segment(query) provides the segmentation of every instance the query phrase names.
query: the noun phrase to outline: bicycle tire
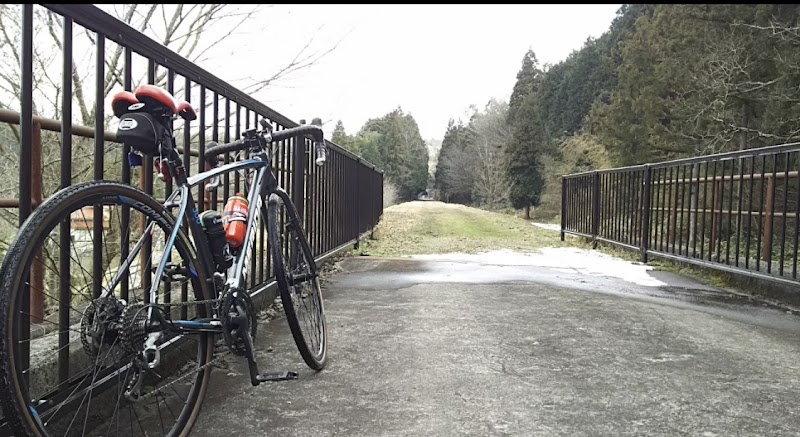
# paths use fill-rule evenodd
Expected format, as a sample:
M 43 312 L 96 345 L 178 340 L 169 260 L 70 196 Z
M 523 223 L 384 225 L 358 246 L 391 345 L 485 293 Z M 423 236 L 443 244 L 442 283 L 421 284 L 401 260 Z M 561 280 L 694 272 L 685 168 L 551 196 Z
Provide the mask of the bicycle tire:
M 139 432 L 144 435 L 186 436 L 198 417 L 211 372 L 206 364 L 214 354 L 214 334 L 200 333 L 196 337 L 175 335 L 170 340 L 170 346 L 162 349 L 162 366 L 156 369 L 163 373 L 168 367 L 189 365 L 185 383 L 177 388 L 177 378 L 163 385 L 163 393 L 155 381 L 154 389 L 148 396 L 155 396 L 157 408 L 162 404 L 168 408 L 174 419 L 174 425 L 165 427 L 162 410 L 158 410 L 161 431 L 150 429 L 151 423 L 143 423 L 136 408 L 149 411 L 150 404 L 143 396 L 136 402 L 123 401 L 123 395 L 134 381 L 147 385 L 155 377 L 149 374 L 139 373 L 139 379 L 132 375 L 133 365 L 124 366 L 125 357 L 137 356 L 138 352 L 122 347 L 131 334 L 121 328 L 111 344 L 104 344 L 105 335 L 100 339 L 95 359 L 86 350 L 85 338 L 89 338 L 83 330 L 84 319 L 91 325 L 99 318 L 97 310 L 101 305 L 93 294 L 80 294 L 89 288 L 78 289 L 81 280 L 73 278 L 71 269 L 61 273 L 68 276 L 68 304 L 76 306 L 65 307 L 62 300 L 58 301 L 58 317 L 65 313 L 67 328 L 57 334 L 67 336 L 67 373 L 76 367 L 79 373 L 65 380 L 62 374 L 62 348 L 58 348 L 59 383 L 38 392 L 41 384 L 49 384 L 47 378 L 38 376 L 32 364 L 24 370 L 24 363 L 43 356 L 24 355 L 24 351 L 37 349 L 37 342 L 44 344 L 52 339 L 45 334 L 38 338 L 32 338 L 30 328 L 35 317 L 24 309 L 26 305 L 25 290 L 32 295 L 41 292 L 42 298 L 50 297 L 47 293 L 50 284 L 44 281 L 41 291 L 31 284 L 37 283 L 31 275 L 35 261 L 40 264 L 47 281 L 54 280 L 43 255 L 51 231 L 69 230 L 68 242 L 73 243 L 79 239 L 81 227 L 75 223 L 77 212 L 84 216 L 84 225 L 89 225 L 84 208 L 101 205 L 101 220 L 105 220 L 105 211 L 109 211 L 109 223 L 100 227 L 99 236 L 105 231 L 110 238 L 114 238 L 114 211 L 128 211 L 117 215 L 120 224 L 118 238 L 120 246 L 132 239 L 123 227 L 124 215 L 130 217 L 128 231 L 136 220 L 146 224 L 146 218 L 156 223 L 148 238 L 144 233 L 141 238 L 159 242 L 154 236 L 160 229 L 166 236 L 173 230 L 174 220 L 167 210 L 151 196 L 130 186 L 108 181 L 94 181 L 65 188 L 51 197 L 32 213 L 20 228 L 14 242 L 10 245 L 0 270 L 0 287 L 10 292 L 0 294 L 0 396 L 6 421 L 18 436 L 41 436 L 86 435 L 88 425 L 99 428 L 89 430 L 91 436 L 106 429 L 104 436 L 119 434 L 124 414 L 130 418 L 130 433 Z M 181 229 L 173 245 L 173 251 L 166 254 L 172 259 L 180 256 L 185 263 L 186 279 L 182 284 L 163 279 L 164 300 L 173 293 L 173 286 L 180 286 L 185 298 L 191 293 L 196 301 L 206 301 L 207 295 L 205 275 L 199 265 L 192 244 Z M 147 263 L 132 271 L 133 263 L 126 266 L 123 281 L 110 280 L 115 295 L 121 282 L 128 284 L 128 308 L 135 308 L 136 280 L 143 284 L 144 279 L 153 273 L 152 253 Z M 71 331 L 77 331 L 71 317 L 79 317 L 70 311 L 80 313 L 81 330 L 77 330 L 81 343 L 72 351 Z M 198 317 L 204 317 L 211 313 L 209 303 L 201 303 L 185 310 Z M 103 401 L 110 396 L 116 398 L 111 417 L 96 417 L 110 410 Z M 76 244 L 65 263 L 80 262 L 82 258 Z M 170 406 L 176 395 L 179 399 L 182 391 L 186 393 L 186 400 L 176 399 L 181 410 L 176 415 Z M 51 354 L 41 359 L 43 372 L 53 368 Z M 115 259 L 106 242 L 107 268 L 111 269 Z M 89 356 L 88 361 L 95 363 L 83 370 L 82 353 Z M 72 431 L 73 425 L 81 417 L 83 429 L 78 435 L 80 424 Z M 14 326 L 28 322 L 28 338 L 23 336 L 26 328 Z M 76 404 L 83 395 L 77 409 L 66 407 L 67 402 Z M 82 308 L 81 298 L 89 298 L 89 303 Z M 187 354 L 195 344 L 196 339 L 196 355 Z M 107 280 L 109 275 L 103 270 L 103 281 Z M 65 432 L 63 427 L 74 413 Z M 107 365 L 106 360 L 113 355 L 114 359 Z M 86 401 L 85 418 L 81 416 Z M 134 415 L 139 427 L 134 429 Z M 84 276 L 89 271 L 81 266 Z M 107 347 L 107 352 L 101 352 L 101 347 Z M 175 394 L 166 391 L 168 385 Z M 62 251 L 58 261 L 64 260 Z M 123 264 L 121 253 L 118 264 Z M 134 322 L 138 315 L 132 312 Z M 93 371 L 92 380 L 86 382 Z M 111 432 L 115 424 L 117 433 Z M 137 344 L 136 338 L 129 344 Z M 194 370 L 190 364 L 196 361 Z M 47 316 L 38 321 L 45 322 Z M 61 399 L 70 390 L 70 394 Z
M 298 349 L 305 363 L 314 370 L 323 370 L 327 360 L 327 330 L 323 303 L 314 258 L 304 233 L 296 210 L 293 204 L 278 194 L 271 194 L 268 204 L 268 229 L 270 250 L 276 279 L 289 326 Z M 307 279 L 301 282 L 302 287 L 298 287 L 294 279 L 300 275 Z M 288 237 L 288 241 L 283 238 Z

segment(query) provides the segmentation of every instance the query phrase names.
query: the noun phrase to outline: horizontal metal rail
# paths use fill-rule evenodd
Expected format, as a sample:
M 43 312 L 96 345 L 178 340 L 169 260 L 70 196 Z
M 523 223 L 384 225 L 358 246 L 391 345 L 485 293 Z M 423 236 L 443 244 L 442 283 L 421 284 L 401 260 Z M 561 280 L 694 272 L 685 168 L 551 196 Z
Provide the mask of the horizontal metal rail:
M 19 171 L 17 197 L 0 200 L 1 213 L 16 217 L 20 225 L 50 194 L 77 182 L 76 173 L 81 173 L 81 180 L 113 180 L 137 186 L 150 195 L 162 199 L 175 188 L 170 181 L 158 181 L 152 157 L 144 157 L 142 165 L 132 167 L 127 159 L 129 147 L 116 143 L 116 133 L 109 129 L 105 78 L 112 64 L 124 90 L 135 91 L 134 72 L 146 76 L 146 84 L 156 84 L 156 71 L 166 72 L 163 86 L 177 98 L 186 100 L 197 109 L 198 118 L 193 121 L 176 120 L 176 141 L 188 176 L 205 171 L 204 153 L 210 142 L 231 142 L 264 119 L 276 130 L 294 127 L 297 123 L 112 16 L 91 5 L 55 4 L 39 5 L 25 4 L 21 7 L 19 53 L 19 112 L 0 108 L 0 121 L 14 130 L 19 139 Z M 327 165 L 315 166 L 311 141 L 299 139 L 283 141 L 276 145 L 272 170 L 278 181 L 295 202 L 314 256 L 322 260 L 340 248 L 357 243 L 362 235 L 376 225 L 382 213 L 383 175 L 375 166 L 330 141 Z M 129 229 L 129 213 L 122 211 L 119 228 L 110 229 L 97 205 L 90 221 L 81 225 L 80 231 L 92 233 L 91 267 L 84 278 L 69 278 L 54 291 L 60 304 L 49 303 L 42 297 L 45 283 L 54 282 L 50 269 L 31 268 L 29 299 L 25 299 L 23 311 L 30 314 L 30 335 L 37 329 L 36 320 L 58 320 L 59 332 L 69 332 L 69 317 L 64 317 L 72 298 L 69 289 L 81 289 L 88 285 L 94 294 L 100 291 L 103 264 L 107 257 L 99 243 L 104 232 L 126 231 L 129 236 L 144 229 Z M 60 22 L 60 55 L 61 77 L 54 75 L 55 87 L 47 98 L 59 105 L 59 120 L 40 116 L 34 109 L 43 106 L 34 101 L 34 66 L 44 62 L 33 48 L 35 21 L 43 7 L 54 12 Z M 88 127 L 73 123 L 72 113 L 77 101 L 74 79 L 74 36 L 85 33 L 91 37 L 94 62 L 92 79 L 80 84 L 84 102 L 94 116 Z M 254 293 L 271 289 L 274 279 L 266 228 L 263 220 L 255 238 L 255 251 L 250 258 L 248 289 Z M 195 196 L 200 210 L 221 210 L 229 196 L 248 188 L 247 176 L 243 171 L 224 175 L 221 185 L 212 193 L 206 192 L 204 183 L 198 184 Z M 58 359 L 59 375 L 69 373 L 69 357 L 74 345 L 60 348 Z M 106 47 L 108 41 L 114 41 L 121 49 L 119 63 L 111 62 L 113 54 Z M 57 259 L 70 260 L 67 244 L 53 250 Z M 120 235 L 119 257 L 126 258 L 128 247 Z M 154 249 L 147 243 L 142 250 L 142 259 L 148 258 Z M 66 239 L 73 230 L 71 223 L 64 223 Z M 184 284 L 181 296 L 174 296 L 174 302 L 187 297 Z M 226 163 L 238 158 L 229 154 L 221 157 Z M 120 286 L 127 291 L 127 277 Z M 21 355 L 26 355 L 28 345 L 26 341 Z M 37 88 L 37 95 L 48 91 Z M 70 283 L 83 280 L 86 284 Z
M 800 255 L 800 142 L 782 145 L 650 164 L 567 175 L 562 178 L 562 218 L 561 233 L 587 237 L 594 242 L 606 242 L 640 252 L 642 261 L 646 262 L 649 256 L 657 256 L 783 284 L 799 284 L 798 263 Z

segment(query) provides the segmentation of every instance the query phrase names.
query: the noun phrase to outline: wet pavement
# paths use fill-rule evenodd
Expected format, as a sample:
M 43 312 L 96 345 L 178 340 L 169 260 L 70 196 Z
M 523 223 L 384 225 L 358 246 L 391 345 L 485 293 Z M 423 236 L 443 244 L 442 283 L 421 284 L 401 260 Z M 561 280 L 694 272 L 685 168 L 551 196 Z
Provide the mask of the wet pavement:
M 488 261 L 484 258 L 399 259 L 352 257 L 339 262 L 340 271 L 325 280 L 324 297 L 329 326 L 329 365 L 317 374 L 303 364 L 283 317 L 259 327 L 259 363 L 262 369 L 299 371 L 299 380 L 250 385 L 244 361 L 232 358 L 228 369 L 215 369 L 202 414 L 191 436 L 480 436 L 509 435 L 532 436 L 800 436 L 800 318 L 791 310 L 699 284 L 691 279 L 661 272 L 645 272 L 653 284 L 585 266 L 554 266 L 559 263 Z

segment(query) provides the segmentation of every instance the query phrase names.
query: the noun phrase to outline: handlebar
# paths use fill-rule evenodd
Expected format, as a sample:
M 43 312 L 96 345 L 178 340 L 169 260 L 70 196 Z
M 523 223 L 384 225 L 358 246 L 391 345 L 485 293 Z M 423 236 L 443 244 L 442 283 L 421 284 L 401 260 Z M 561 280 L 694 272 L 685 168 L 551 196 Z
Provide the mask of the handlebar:
M 249 149 L 259 144 L 264 145 L 297 137 L 311 136 L 315 146 L 315 151 L 317 156 L 315 163 L 319 166 L 323 165 L 326 159 L 326 147 L 321 126 L 321 119 L 315 118 L 310 125 L 303 125 L 279 131 L 272 132 L 267 123 L 263 119 L 261 124 L 264 129 L 246 137 L 227 144 L 218 144 L 214 142 L 209 143 L 209 147 L 206 149 L 204 157 L 211 169 L 215 168 L 218 162 L 217 157 L 221 154 Z

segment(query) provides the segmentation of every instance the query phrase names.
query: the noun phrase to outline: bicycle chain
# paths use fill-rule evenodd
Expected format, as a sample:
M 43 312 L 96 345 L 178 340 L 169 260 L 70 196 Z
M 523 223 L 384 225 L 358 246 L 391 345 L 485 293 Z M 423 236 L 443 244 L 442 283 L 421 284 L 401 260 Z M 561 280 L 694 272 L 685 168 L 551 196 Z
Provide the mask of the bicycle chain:
M 161 303 L 156 305 L 170 306 L 185 306 L 202 304 L 211 303 L 217 303 L 222 301 L 222 298 L 216 298 L 218 299 L 213 299 L 199 300 L 187 302 L 182 302 L 172 303 L 174 302 L 166 303 Z M 131 304 L 134 305 L 146 305 L 144 304 Z M 155 305 L 157 304 L 149 304 L 151 305 Z
M 180 382 L 208 367 L 221 362 L 232 351 L 228 350 L 223 352 L 220 356 L 210 361 L 191 372 L 189 372 L 152 391 L 141 396 L 138 401 L 143 401 L 167 389 L 171 386 Z M 217 304 L 223 301 L 221 298 L 213 299 L 197 300 L 189 302 L 180 302 L 160 303 L 159 306 L 174 306 L 176 307 L 194 305 Z M 141 314 L 141 309 L 150 306 L 156 306 L 140 303 L 126 305 L 125 312 L 126 316 L 129 311 L 137 310 L 133 313 L 134 323 L 137 314 Z M 126 346 L 132 344 L 128 342 L 137 338 L 131 339 L 127 337 L 127 329 L 124 329 L 123 341 Z M 126 319 L 126 327 L 128 323 Z M 142 342 L 145 340 L 142 337 Z
M 145 394 L 140 397 L 139 401 L 146 400 L 161 393 L 173 385 L 186 379 L 205 369 L 221 362 L 229 355 L 233 354 L 232 350 L 225 345 L 225 342 L 218 339 L 213 347 L 216 349 L 218 345 L 223 346 L 226 350 L 220 352 L 221 355 L 215 358 L 191 372 L 176 378 L 172 381 Z M 186 306 L 193 304 L 220 303 L 223 299 L 219 298 L 199 301 L 163 304 L 167 306 Z M 131 304 L 144 307 L 147 305 L 141 304 Z
M 222 355 L 197 368 L 194 372 L 190 372 L 184 375 L 179 377 L 163 386 L 143 395 L 139 399 L 140 401 L 148 399 L 158 393 L 162 393 L 163 396 L 162 390 L 165 390 L 171 386 L 203 370 L 208 367 L 221 361 L 228 355 L 232 353 L 229 349 L 228 351 L 222 352 Z

